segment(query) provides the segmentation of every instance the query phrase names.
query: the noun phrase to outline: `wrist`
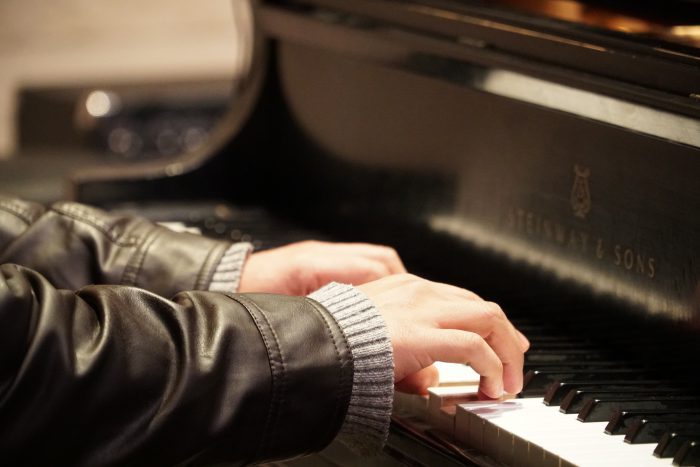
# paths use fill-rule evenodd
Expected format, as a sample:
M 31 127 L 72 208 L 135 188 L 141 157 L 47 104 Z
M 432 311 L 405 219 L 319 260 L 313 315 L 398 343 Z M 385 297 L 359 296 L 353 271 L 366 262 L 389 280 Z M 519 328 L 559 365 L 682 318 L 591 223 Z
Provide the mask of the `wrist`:
M 253 249 L 251 243 L 242 242 L 232 244 L 224 253 L 214 271 L 208 289 L 209 291 L 226 292 L 237 292 L 240 287 L 242 273 L 245 265 Z
M 340 433 L 341 439 L 353 449 L 363 454 L 371 454 L 381 449 L 388 435 L 393 397 L 394 385 L 393 357 L 391 344 L 384 320 L 371 301 L 358 289 L 348 285 L 331 283 L 308 296 L 323 305 L 333 316 L 345 335 L 352 353 L 354 369 L 352 394 L 345 421 Z

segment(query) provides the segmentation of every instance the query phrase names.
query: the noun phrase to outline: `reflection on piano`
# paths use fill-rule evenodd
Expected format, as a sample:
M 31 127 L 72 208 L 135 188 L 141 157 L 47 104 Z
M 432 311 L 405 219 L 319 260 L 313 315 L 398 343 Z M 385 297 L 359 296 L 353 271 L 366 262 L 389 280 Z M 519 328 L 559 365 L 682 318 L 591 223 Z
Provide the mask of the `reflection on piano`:
M 695 0 L 676 0 L 667 9 L 648 1 L 631 12 L 610 11 L 601 1 L 590 7 L 579 2 L 443 0 L 273 0 L 254 3 L 251 68 L 235 107 L 211 147 L 166 163 L 144 163 L 119 171 L 85 172 L 76 176 L 73 190 L 78 200 L 115 207 L 136 199 L 155 218 L 200 225 L 204 233 L 272 245 L 307 235 L 388 243 L 396 247 L 411 270 L 429 278 L 460 284 L 500 303 L 533 343 L 526 362 L 526 386 L 520 397 L 501 401 L 475 401 L 473 372 L 432 391 L 428 397 L 397 396 L 396 416 L 387 448 L 395 462 L 423 465 L 698 465 L 700 461 L 700 399 L 698 370 L 700 305 L 700 19 Z M 340 463 L 332 447 L 313 462 Z

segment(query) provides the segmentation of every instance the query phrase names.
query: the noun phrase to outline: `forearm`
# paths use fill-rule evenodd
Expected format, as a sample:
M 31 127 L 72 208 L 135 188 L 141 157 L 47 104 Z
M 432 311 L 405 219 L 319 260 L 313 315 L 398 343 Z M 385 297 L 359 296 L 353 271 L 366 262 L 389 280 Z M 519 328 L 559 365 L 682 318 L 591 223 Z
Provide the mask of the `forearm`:
M 212 463 L 223 460 L 246 462 L 318 451 L 334 437 L 344 420 L 351 392 L 353 363 L 347 341 L 327 311 L 310 299 L 267 295 L 243 295 L 196 292 L 179 294 L 173 302 L 134 287 L 90 286 L 76 293 L 55 289 L 38 273 L 13 265 L 0 266 L 0 403 L 0 459 L 21 459 L 23 463 L 109 464 L 113 463 L 168 464 L 194 459 L 196 463 Z
M 137 285 L 168 297 L 180 290 L 200 289 L 233 293 L 238 289 L 242 272 L 251 248 L 248 244 L 230 244 L 185 234 L 177 234 L 136 217 L 113 215 L 76 203 L 61 203 L 46 212 L 41 206 L 16 200 L 0 198 L 0 260 L 16 262 L 37 269 L 56 286 L 73 289 L 92 283 Z M 380 448 L 387 434 L 393 390 L 393 377 L 391 348 L 383 321 L 378 312 L 366 298 L 355 289 L 335 284 L 324 288 L 312 296 L 331 312 L 331 327 L 339 326 L 348 341 L 355 370 L 352 380 L 352 398 L 343 428 L 344 438 L 357 449 L 368 452 Z M 363 258 L 362 253 L 386 259 L 389 264 L 400 263 L 393 250 L 369 245 L 336 246 L 308 242 L 298 247 L 330 248 L 334 254 Z M 143 296 L 144 291 L 135 291 L 135 297 Z M 152 336 L 144 335 L 142 339 L 149 340 Z M 279 267 L 291 266 L 283 262 Z
M 223 266 L 224 255 L 232 244 L 185 233 L 176 233 L 138 217 L 106 213 L 98 209 L 75 203 L 57 203 L 48 210 L 37 204 L 0 196 L 0 263 L 14 263 L 29 267 L 41 273 L 56 287 L 74 290 L 90 284 L 108 284 L 131 285 L 146 289 L 168 298 L 181 290 L 208 290 L 212 287 L 217 268 L 223 267 L 227 275 L 220 284 L 231 285 L 228 291 L 235 292 L 239 277 L 231 274 L 231 264 Z M 239 272 L 247 252 L 245 244 L 240 244 L 245 251 L 237 266 Z

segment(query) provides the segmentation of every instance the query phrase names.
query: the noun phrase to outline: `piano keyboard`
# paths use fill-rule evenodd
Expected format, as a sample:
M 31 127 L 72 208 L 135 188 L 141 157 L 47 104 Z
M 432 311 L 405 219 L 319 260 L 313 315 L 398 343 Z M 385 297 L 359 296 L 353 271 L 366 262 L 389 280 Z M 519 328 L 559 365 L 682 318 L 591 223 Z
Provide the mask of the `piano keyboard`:
M 695 348 L 680 331 L 659 323 L 631 325 L 622 318 L 611 319 L 599 311 L 572 309 L 570 299 L 540 307 L 539 311 L 518 309 L 517 303 L 533 303 L 532 299 L 513 298 L 513 321 L 531 341 L 532 346 L 525 359 L 525 384 L 521 394 L 496 401 L 479 401 L 477 397 L 479 376 L 469 366 L 439 363 L 440 387 L 430 388 L 428 396 L 409 396 L 397 394 L 395 417 L 410 414 L 429 425 L 425 433 L 438 438 L 449 448 L 486 455 L 488 460 L 467 458 L 480 465 L 535 466 L 643 466 L 700 465 L 700 395 L 695 354 L 687 350 Z
M 694 396 L 670 398 L 667 402 L 678 401 L 684 409 L 676 410 L 672 408 L 628 410 L 618 405 L 607 420 L 581 422 L 578 413 L 563 414 L 557 404 L 546 405 L 543 397 L 516 398 L 511 396 L 495 401 L 478 401 L 477 394 L 479 376 L 469 366 L 438 363 L 441 385 L 430 389 L 428 396 L 409 396 L 397 393 L 395 413 L 410 413 L 423 420 L 459 446 L 475 450 L 489 457 L 496 465 L 519 466 L 643 466 L 700 465 L 700 410 Z M 632 402 L 628 406 L 642 405 L 650 399 Z M 625 400 L 623 396 L 611 398 Z
M 463 404 L 457 407 L 457 414 L 455 418 L 455 435 L 458 440 L 478 448 L 496 460 L 508 465 L 539 466 L 617 466 L 621 465 L 650 466 L 670 465 L 670 460 L 653 457 L 653 444 L 627 444 L 617 437 L 604 435 L 605 422 L 585 423 L 578 422 L 575 415 L 560 414 L 556 409 L 544 406 L 539 398 L 525 398 L 492 403 Z

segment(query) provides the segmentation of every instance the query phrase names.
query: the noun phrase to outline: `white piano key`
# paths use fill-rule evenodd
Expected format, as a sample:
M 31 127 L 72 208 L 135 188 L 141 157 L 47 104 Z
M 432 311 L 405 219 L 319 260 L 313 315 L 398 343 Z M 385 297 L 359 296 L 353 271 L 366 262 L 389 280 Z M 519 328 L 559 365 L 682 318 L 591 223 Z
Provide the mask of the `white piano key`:
M 466 386 L 449 386 L 429 388 L 428 421 L 431 425 L 439 429 L 451 438 L 454 438 L 454 424 L 455 408 L 457 404 L 476 401 L 478 397 L 478 385 L 470 385 Z
M 440 362 L 436 364 L 440 375 L 440 386 L 429 390 L 429 397 L 413 397 L 412 403 L 434 426 L 447 433 L 454 428 L 454 439 L 481 450 L 506 465 L 521 466 L 549 466 L 564 467 L 572 465 L 591 466 L 635 465 L 642 466 L 670 466 L 669 459 L 659 459 L 653 456 L 654 444 L 628 445 L 619 438 L 603 434 L 606 422 L 594 423 L 581 423 L 576 420 L 576 415 L 561 414 L 556 407 L 546 407 L 539 398 L 513 399 L 502 401 L 481 401 L 464 403 L 462 399 L 472 400 L 478 391 L 479 376 L 470 366 Z M 449 408 L 454 402 L 459 404 L 456 410 Z
M 435 412 L 431 412 L 430 421 L 430 425 L 452 438 L 454 438 L 455 426 L 455 418 L 456 406 L 445 406 L 447 407 L 442 407 Z
M 619 465 L 652 466 L 670 466 L 670 461 L 652 456 L 654 444 L 628 445 L 619 438 L 603 434 L 606 423 L 582 423 L 577 421 L 574 415 L 561 414 L 556 407 L 545 407 L 539 398 L 526 399 L 514 399 L 491 405 L 482 403 L 462 404 L 458 407 L 455 424 L 457 430 L 467 429 L 467 435 L 456 433 L 456 436 L 505 464 L 531 466 L 554 465 L 610 466 Z
M 458 386 L 440 386 L 428 389 L 429 402 L 429 410 L 439 410 L 439 408 L 449 405 L 455 405 L 470 402 L 476 402 L 478 397 L 478 385 L 462 385 Z
M 410 416 L 418 416 L 419 418 L 427 420 L 428 406 L 428 396 L 426 395 L 406 394 L 408 393 L 395 392 L 393 402 L 393 412 L 396 414 L 400 414 Z
M 468 365 L 442 362 L 436 362 L 434 366 L 438 369 L 439 375 L 440 386 L 459 385 L 478 384 L 481 376 Z
M 435 389 L 437 394 L 451 394 L 455 395 L 454 404 L 468 400 L 472 398 L 469 394 L 478 392 L 479 375 L 469 366 L 462 364 L 456 364 L 440 362 L 436 362 L 436 366 L 438 370 L 440 379 L 440 386 L 430 389 Z M 425 395 L 405 394 L 397 391 L 394 396 L 394 413 L 417 417 L 419 419 L 427 422 L 430 418 L 429 403 L 429 396 Z M 464 394 L 466 399 L 459 399 L 456 394 Z M 441 404 L 433 411 L 438 412 L 440 407 L 445 404 Z
M 498 409 L 499 403 L 496 401 L 483 401 L 466 404 L 461 404 L 457 407 L 455 426 L 456 428 L 455 439 L 478 449 L 482 449 L 483 439 L 483 432 L 486 425 L 486 421 L 493 411 Z

